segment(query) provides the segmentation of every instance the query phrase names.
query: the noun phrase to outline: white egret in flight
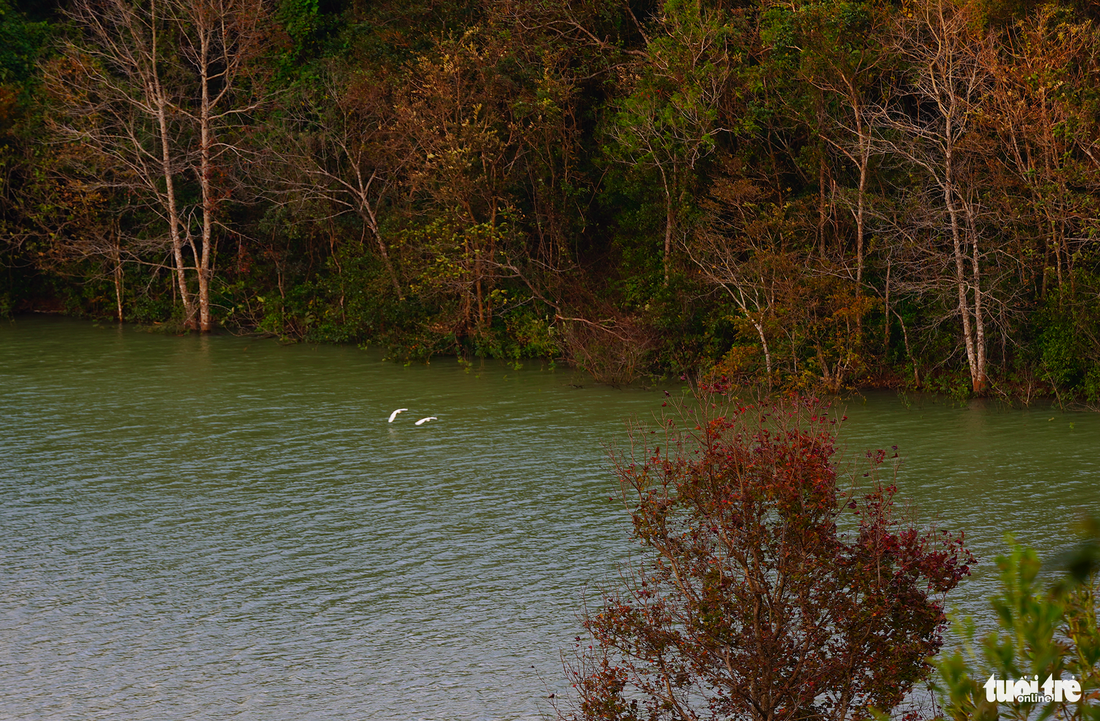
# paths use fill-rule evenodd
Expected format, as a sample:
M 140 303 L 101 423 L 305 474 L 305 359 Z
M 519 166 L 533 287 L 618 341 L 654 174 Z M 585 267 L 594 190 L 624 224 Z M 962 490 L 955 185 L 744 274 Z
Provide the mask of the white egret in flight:
M 433 420 L 437 420 L 437 417 L 430 416 L 421 419 L 415 422 L 415 425 L 419 426 Z
M 409 410 L 406 408 L 402 408 L 395 410 L 390 414 L 388 422 L 392 424 L 399 413 Z

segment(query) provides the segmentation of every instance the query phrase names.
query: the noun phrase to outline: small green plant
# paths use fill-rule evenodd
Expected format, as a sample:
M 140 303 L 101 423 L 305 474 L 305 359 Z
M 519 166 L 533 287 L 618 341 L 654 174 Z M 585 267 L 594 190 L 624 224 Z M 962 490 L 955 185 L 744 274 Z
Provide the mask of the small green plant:
M 1033 549 L 1017 544 L 1009 537 L 1010 552 L 997 558 L 1002 592 L 990 601 L 999 629 L 978 639 L 975 623 L 969 618 L 956 619 L 955 628 L 963 640 L 963 647 L 936 660 L 943 711 L 937 718 L 958 721 L 973 719 L 1065 719 L 1075 721 L 1100 718 L 1100 633 L 1097 622 L 1096 524 L 1092 522 L 1093 537 L 1065 560 L 1068 577 L 1059 583 L 1044 585 L 1040 579 L 1041 562 Z M 1051 694 L 1058 680 L 1073 682 L 1081 694 Z M 1040 691 L 1037 695 L 1010 692 L 1021 681 Z

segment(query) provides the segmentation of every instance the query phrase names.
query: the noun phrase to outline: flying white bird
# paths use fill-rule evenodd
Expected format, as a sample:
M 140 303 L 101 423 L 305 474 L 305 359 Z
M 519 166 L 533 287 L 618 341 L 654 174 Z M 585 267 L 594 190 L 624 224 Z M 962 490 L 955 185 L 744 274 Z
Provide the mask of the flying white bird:
M 437 420 L 437 417 L 431 416 L 430 417 L 426 417 L 419 420 L 415 422 L 415 425 L 419 426 L 433 420 Z
M 392 424 L 399 413 L 409 410 L 406 408 L 402 408 L 395 410 L 390 414 L 388 422 Z

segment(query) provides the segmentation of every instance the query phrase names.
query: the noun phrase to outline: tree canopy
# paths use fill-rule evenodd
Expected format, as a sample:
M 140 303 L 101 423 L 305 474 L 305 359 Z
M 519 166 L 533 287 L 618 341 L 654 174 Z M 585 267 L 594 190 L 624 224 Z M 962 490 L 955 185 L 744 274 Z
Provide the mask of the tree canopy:
M 502 3 L 279 1 L 66 0 L 53 11 L 0 4 L 0 75 L 4 312 L 44 309 L 209 330 L 219 325 L 292 338 L 385 344 L 406 359 L 438 354 L 565 359 L 612 383 L 650 374 L 710 372 L 770 387 L 839 389 L 867 383 L 1029 398 L 1041 393 L 1100 403 L 1100 258 L 1098 248 L 1097 17 L 1088 4 L 976 0 L 737 2 L 716 1 L 524 0 Z
M 890 712 L 930 670 L 929 661 L 942 642 L 944 596 L 966 575 L 973 560 L 958 538 L 941 531 L 919 529 L 900 520 L 893 506 L 896 488 L 873 477 L 887 454 L 868 454 L 867 482 L 847 484 L 834 456 L 836 422 L 814 401 L 799 398 L 768 405 L 727 408 L 713 396 L 704 398 L 700 416 L 670 420 L 661 433 L 639 430 L 631 442 L 631 457 L 617 459 L 618 476 L 642 555 L 624 574 L 624 587 L 608 589 L 599 604 L 581 617 L 590 639 L 578 638 L 576 660 L 567 665 L 579 697 L 576 711 L 565 716 L 580 719 L 746 719 L 770 721 L 871 718 L 871 709 Z

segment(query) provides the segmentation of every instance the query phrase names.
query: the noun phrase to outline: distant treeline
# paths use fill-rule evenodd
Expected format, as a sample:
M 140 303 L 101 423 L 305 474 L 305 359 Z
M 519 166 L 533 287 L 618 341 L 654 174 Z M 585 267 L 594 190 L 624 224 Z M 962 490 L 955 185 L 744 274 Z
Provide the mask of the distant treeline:
M 206 331 L 220 326 L 306 340 L 383 344 L 407 359 L 441 354 L 565 360 L 613 384 L 649 374 L 712 373 L 741 383 L 834 390 L 865 384 L 916 387 L 957 394 L 1049 395 L 1091 403 L 1100 401 L 1100 11 L 1095 3 L 1012 0 L 743 0 L 62 0 L 54 6 L 0 0 L 0 313 L 49 310 Z

